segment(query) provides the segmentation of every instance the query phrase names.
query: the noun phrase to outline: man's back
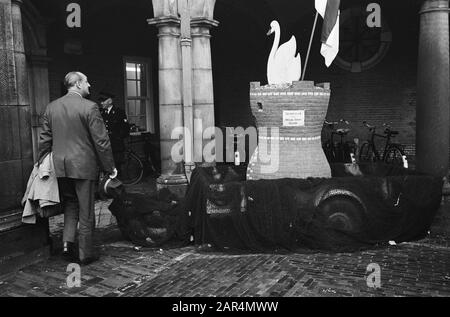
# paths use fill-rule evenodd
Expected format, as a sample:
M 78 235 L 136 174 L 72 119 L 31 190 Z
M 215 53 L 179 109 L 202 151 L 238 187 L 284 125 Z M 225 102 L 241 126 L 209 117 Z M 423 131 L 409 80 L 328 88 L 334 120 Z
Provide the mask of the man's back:
M 57 177 L 65 177 L 79 179 L 89 179 L 94 180 L 98 177 L 99 160 L 105 171 L 112 171 L 114 166 L 109 138 L 97 105 L 95 103 L 83 98 L 77 93 L 69 92 L 68 94 L 54 101 L 48 105 L 45 113 L 43 131 L 40 141 L 40 152 L 46 151 L 50 145 L 53 156 Z

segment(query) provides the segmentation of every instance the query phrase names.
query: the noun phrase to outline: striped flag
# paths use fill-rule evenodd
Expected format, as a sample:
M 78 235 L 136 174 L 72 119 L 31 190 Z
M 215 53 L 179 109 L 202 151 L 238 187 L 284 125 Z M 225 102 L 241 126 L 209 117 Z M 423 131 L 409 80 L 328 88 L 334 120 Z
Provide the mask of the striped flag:
M 315 0 L 315 7 L 318 13 L 322 16 L 323 20 L 323 25 L 321 39 L 322 45 L 321 49 L 321 53 L 324 57 L 326 66 L 329 67 L 337 55 L 339 50 L 339 18 L 340 12 L 339 8 L 340 4 L 340 0 Z

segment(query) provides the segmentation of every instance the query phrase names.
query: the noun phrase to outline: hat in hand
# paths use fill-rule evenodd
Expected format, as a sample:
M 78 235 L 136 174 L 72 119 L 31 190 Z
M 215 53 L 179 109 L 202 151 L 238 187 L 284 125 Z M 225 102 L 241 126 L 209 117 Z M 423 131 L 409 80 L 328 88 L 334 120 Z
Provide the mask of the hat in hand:
M 113 198 L 117 198 L 121 196 L 124 192 L 124 187 L 122 182 L 116 178 L 111 179 L 108 175 L 104 175 L 100 180 L 98 189 L 100 197 L 103 199 Z

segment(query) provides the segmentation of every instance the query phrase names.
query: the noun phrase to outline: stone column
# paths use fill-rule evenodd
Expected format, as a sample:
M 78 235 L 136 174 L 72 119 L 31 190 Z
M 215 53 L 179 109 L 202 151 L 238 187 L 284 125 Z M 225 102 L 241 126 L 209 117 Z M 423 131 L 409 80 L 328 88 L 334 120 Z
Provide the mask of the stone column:
M 448 174 L 449 168 L 450 126 L 449 61 L 449 12 L 448 1 L 434 0 L 428 0 L 423 3 L 420 13 L 420 34 L 419 43 L 417 99 L 417 128 L 416 135 L 417 167 L 418 171 L 439 176 L 444 176 Z
M 33 165 L 33 158 L 31 136 L 30 108 L 29 101 L 25 51 L 23 37 L 21 9 L 22 0 L 0 0 L 0 136 L 0 174 L 2 178 L 0 185 L 0 212 L 18 207 L 25 188 L 26 182 Z
M 180 36 L 180 21 L 177 10 L 176 1 L 168 0 L 153 0 L 153 5 L 155 18 L 147 20 L 150 25 L 154 25 L 158 28 L 159 50 L 159 104 L 161 163 L 161 176 L 157 181 L 158 190 L 162 188 L 168 188 L 177 195 L 183 196 L 187 183 L 187 179 L 184 170 L 183 162 L 175 162 L 171 155 L 173 148 L 179 144 L 179 140 L 173 140 L 171 137 L 174 129 L 183 126 L 182 109 L 182 70 Z
M 215 0 L 189 0 L 189 10 L 191 18 L 191 31 L 192 41 L 188 38 L 182 39 L 180 35 L 180 7 L 176 0 L 152 0 L 155 18 L 149 20 L 149 24 L 159 28 L 159 86 L 160 108 L 160 128 L 162 171 L 162 175 L 158 180 L 158 188 L 169 187 L 180 194 L 184 193 L 181 187 L 187 184 L 186 172 L 183 162 L 175 163 L 171 154 L 174 149 L 178 152 L 177 147 L 182 146 L 183 142 L 171 138 L 172 130 L 178 127 L 190 126 L 190 122 L 183 122 L 192 118 L 183 118 L 183 114 L 189 113 L 189 109 L 183 109 L 183 96 L 182 47 L 191 46 L 192 50 L 192 76 L 183 80 L 191 80 L 193 102 L 194 122 L 202 122 L 193 127 L 190 137 L 194 138 L 193 156 L 195 161 L 202 157 L 205 140 L 201 139 L 205 128 L 214 126 L 214 98 L 213 93 L 210 36 L 209 31 L 212 26 L 217 26 L 218 22 L 212 19 Z
M 215 126 L 214 111 L 214 99 L 213 86 L 212 65 L 210 39 L 211 38 L 210 31 L 212 27 L 218 26 L 218 22 L 206 17 L 194 17 L 191 22 L 192 36 L 193 82 L 193 99 L 194 121 L 194 154 L 198 161 L 201 161 L 203 150 L 206 144 L 212 140 L 208 139 L 203 139 L 203 131 L 207 128 Z

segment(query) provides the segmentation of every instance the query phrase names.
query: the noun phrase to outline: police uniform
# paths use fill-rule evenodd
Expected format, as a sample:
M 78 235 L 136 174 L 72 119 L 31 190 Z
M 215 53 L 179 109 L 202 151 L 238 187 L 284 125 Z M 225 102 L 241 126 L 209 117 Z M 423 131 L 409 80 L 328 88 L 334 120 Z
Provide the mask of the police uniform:
M 114 159 L 116 166 L 121 164 L 123 161 L 123 153 L 125 149 L 124 139 L 129 136 L 130 127 L 124 110 L 113 105 L 110 109 L 102 109 L 101 111 L 104 122 L 108 131 L 111 143 Z

